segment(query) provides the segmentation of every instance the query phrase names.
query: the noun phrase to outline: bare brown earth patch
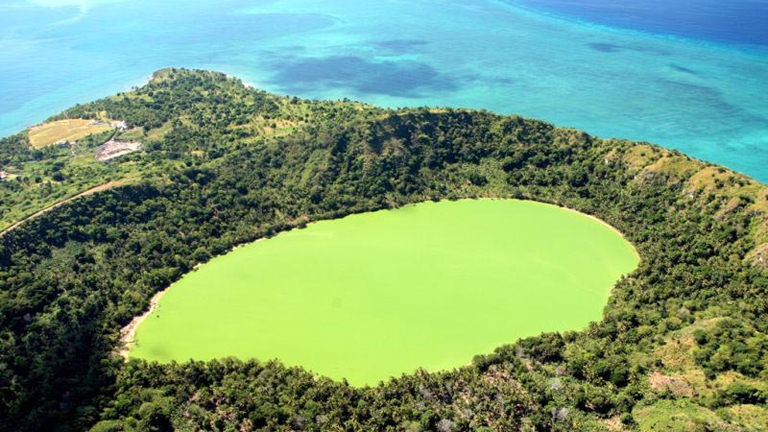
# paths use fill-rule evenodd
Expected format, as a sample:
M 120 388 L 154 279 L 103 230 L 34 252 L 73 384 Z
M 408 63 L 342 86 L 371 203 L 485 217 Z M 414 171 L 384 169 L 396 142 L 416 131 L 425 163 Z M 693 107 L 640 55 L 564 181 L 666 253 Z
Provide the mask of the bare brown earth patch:
M 668 392 L 676 396 L 686 396 L 690 397 L 694 396 L 694 390 L 684 378 L 675 374 L 667 375 L 661 373 L 657 371 L 650 375 L 649 380 L 650 387 L 654 390 L 661 392 Z
M 101 162 L 106 162 L 124 155 L 132 153 L 141 150 L 142 146 L 142 143 L 134 141 L 127 142 L 125 141 L 119 141 L 112 139 L 101 145 L 98 149 L 96 156 L 97 160 Z

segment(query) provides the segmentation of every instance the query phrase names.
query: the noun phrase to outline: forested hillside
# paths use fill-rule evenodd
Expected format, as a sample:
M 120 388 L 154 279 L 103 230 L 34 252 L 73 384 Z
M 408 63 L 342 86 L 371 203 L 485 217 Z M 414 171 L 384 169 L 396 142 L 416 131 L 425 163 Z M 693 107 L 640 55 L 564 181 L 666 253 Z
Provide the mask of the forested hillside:
M 69 109 L 57 118 L 94 118 L 101 113 L 125 121 L 129 129 L 109 134 L 144 142 L 144 150 L 103 165 L 59 149 L 31 150 L 25 133 L 0 140 L 0 163 L 14 167 L 21 177 L 0 183 L 4 224 L 23 218 L 8 207 L 27 202 L 30 213 L 76 192 L 111 180 L 126 184 L 70 201 L 24 223 L 0 237 L 0 430 L 124 431 L 203 430 L 339 430 L 534 431 L 613 430 L 747 431 L 768 430 L 768 283 L 763 263 L 768 241 L 766 189 L 746 177 L 652 145 L 601 139 L 538 121 L 477 111 L 442 109 L 387 110 L 347 101 L 325 102 L 276 97 L 247 87 L 237 80 L 211 72 L 165 70 L 140 89 Z M 602 321 L 580 332 L 546 334 L 508 344 L 456 371 L 408 374 L 370 388 L 355 388 L 274 361 L 238 360 L 158 364 L 118 357 L 119 330 L 148 306 L 151 297 L 197 265 L 240 244 L 317 220 L 422 201 L 473 197 L 512 197 L 554 203 L 597 216 L 618 228 L 637 248 L 642 260 L 639 269 L 616 285 Z M 93 137 L 83 148 L 95 148 L 105 137 Z M 23 173 L 39 172 L 40 182 Z

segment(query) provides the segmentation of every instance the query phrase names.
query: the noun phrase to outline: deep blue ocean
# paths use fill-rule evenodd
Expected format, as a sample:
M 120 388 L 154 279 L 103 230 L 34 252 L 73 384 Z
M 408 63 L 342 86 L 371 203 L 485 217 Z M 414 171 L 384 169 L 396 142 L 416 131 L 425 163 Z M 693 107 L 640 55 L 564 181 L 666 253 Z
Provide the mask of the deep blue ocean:
M 592 0 L 588 1 L 574 0 L 507 0 L 514 4 L 579 20 L 628 29 L 633 29 L 651 33 L 672 35 L 676 36 L 717 42 L 750 45 L 768 45 L 768 0 Z
M 142 84 L 154 70 L 169 66 L 204 68 L 226 72 L 271 92 L 317 98 L 352 98 L 392 107 L 432 105 L 484 108 L 503 113 L 516 113 L 586 130 L 596 135 L 650 141 L 744 172 L 768 182 L 768 0 L 353 0 L 0 0 L 0 136 L 17 132 L 65 108 Z

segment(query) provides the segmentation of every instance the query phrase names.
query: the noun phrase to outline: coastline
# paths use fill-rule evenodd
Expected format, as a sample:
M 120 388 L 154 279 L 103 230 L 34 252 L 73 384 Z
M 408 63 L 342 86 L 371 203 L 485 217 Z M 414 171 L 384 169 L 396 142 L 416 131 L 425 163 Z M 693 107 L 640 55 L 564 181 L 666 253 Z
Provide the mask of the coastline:
M 634 244 L 630 240 L 625 237 L 624 233 L 617 228 L 613 226 L 607 222 L 595 216 L 590 214 L 584 213 L 575 209 L 563 206 L 555 205 L 557 207 L 570 212 L 573 212 L 591 219 L 599 223 L 613 231 L 617 234 L 621 236 L 624 240 L 632 246 L 632 250 L 635 255 L 638 259 L 639 262 L 642 258 Z
M 120 330 L 120 341 L 118 354 L 126 361 L 128 361 L 131 349 L 136 345 L 137 341 L 135 337 L 138 326 L 159 308 L 159 303 L 162 298 L 170 288 L 170 286 L 156 293 L 150 300 L 150 307 L 141 315 L 134 317 L 131 322 Z
M 205 262 L 198 262 L 190 271 L 186 273 L 178 280 L 171 283 L 170 285 L 154 294 L 150 301 L 149 308 L 140 315 L 136 316 L 125 326 L 120 329 L 120 341 L 118 347 L 118 355 L 124 358 L 125 362 L 129 360 L 131 350 L 137 344 L 136 333 L 138 327 L 158 309 L 160 301 L 171 288 L 188 274 L 197 270 L 202 266 L 209 263 L 215 259 L 229 254 L 242 247 L 254 244 L 268 239 L 280 234 L 304 228 L 296 226 L 290 230 L 279 232 L 275 236 L 259 238 L 250 242 L 238 244 L 232 247 L 223 253 L 215 256 Z
M 139 326 L 153 313 L 158 310 L 160 301 L 171 288 L 188 274 L 197 270 L 204 265 L 209 263 L 216 259 L 227 255 L 243 247 L 255 244 L 278 236 L 282 234 L 302 229 L 311 224 L 334 219 L 324 219 L 310 222 L 304 226 L 297 226 L 289 230 L 279 232 L 272 236 L 259 238 L 253 241 L 235 245 L 223 253 L 213 257 L 205 262 L 198 263 L 187 273 L 179 279 L 155 294 L 150 300 L 149 308 L 140 315 L 133 318 L 130 323 L 120 330 L 119 355 L 128 361 L 130 352 L 137 342 L 136 337 L 136 332 Z M 475 198 L 464 198 L 460 200 L 510 200 L 530 202 L 559 209 L 586 217 L 602 225 L 617 234 L 625 241 L 631 245 L 632 251 L 639 261 L 642 259 L 634 244 L 628 240 L 620 230 L 598 217 L 567 207 L 555 204 L 532 200 L 523 200 L 515 198 L 495 197 L 479 197 Z M 400 208 L 418 204 L 419 203 L 409 203 L 396 208 Z M 380 209 L 379 211 L 385 211 L 388 209 Z
M 84 104 L 96 100 L 113 96 L 119 93 L 129 92 L 146 85 L 152 80 L 153 73 L 143 72 L 132 79 L 123 80 L 119 83 L 112 83 L 97 87 L 101 90 L 91 88 L 88 92 L 78 92 L 69 97 L 62 97 L 57 99 L 55 104 L 50 104 L 38 99 L 33 99 L 20 108 L 7 113 L 0 114 L 0 139 L 26 132 L 29 128 L 43 123 L 50 118 L 62 112 L 79 104 Z M 16 113 L 16 120 L 6 120 L 2 118 Z
M 514 200 L 530 202 L 553 207 L 577 214 L 588 218 L 601 224 L 620 236 L 624 240 L 632 246 L 632 249 L 638 260 L 642 259 L 634 244 L 628 239 L 626 237 L 622 231 L 605 221 L 597 217 L 566 206 L 539 201 L 515 198 L 495 197 L 479 197 L 477 198 L 465 198 L 465 199 L 488 200 Z

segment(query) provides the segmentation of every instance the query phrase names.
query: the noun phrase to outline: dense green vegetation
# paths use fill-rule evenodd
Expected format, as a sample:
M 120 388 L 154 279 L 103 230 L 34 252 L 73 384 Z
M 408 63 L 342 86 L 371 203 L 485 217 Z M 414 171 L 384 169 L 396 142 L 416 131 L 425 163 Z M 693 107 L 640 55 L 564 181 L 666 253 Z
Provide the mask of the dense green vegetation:
M 0 238 L 0 429 L 5 430 L 319 430 L 725 430 L 762 430 L 768 422 L 768 292 L 768 279 L 762 267 L 766 253 L 765 187 L 744 177 L 650 145 L 601 139 L 541 122 L 483 112 L 423 109 L 392 111 L 346 102 L 310 102 L 267 95 L 218 74 L 167 70 L 139 90 L 70 109 L 63 116 L 84 118 L 105 110 L 111 118 L 125 120 L 147 144 L 147 150 L 110 165 L 112 180 L 138 172 L 143 180 L 71 201 L 20 226 Z M 359 389 L 277 363 L 233 360 L 163 364 L 133 360 L 127 363 L 114 354 L 120 328 L 147 306 L 150 297 L 200 263 L 235 246 L 312 221 L 432 199 L 485 196 L 523 198 L 564 205 L 599 217 L 620 229 L 637 247 L 642 260 L 638 270 L 617 284 L 602 321 L 581 332 L 551 333 L 510 343 L 462 368 L 450 372 L 407 375 L 373 387 Z M 60 170 L 94 180 L 98 174 L 81 174 L 64 154 L 29 151 L 24 134 L 0 141 L 0 158 L 5 165 L 62 164 Z M 31 189 L 15 180 L 2 184 L 3 209 Z M 50 182 L 54 193 L 67 189 L 66 182 Z
M 241 247 L 201 266 L 165 291 L 157 309 L 139 325 L 130 357 L 162 361 L 203 360 L 226 357 L 268 359 L 277 358 L 286 365 L 295 365 L 337 380 L 345 379 L 354 386 L 370 385 L 421 368 L 435 372 L 468 364 L 477 353 L 489 353 L 506 342 L 548 331 L 579 330 L 600 319 L 610 291 L 618 279 L 636 269 L 638 258 L 632 247 L 618 233 L 598 221 L 572 211 L 531 201 L 509 200 L 462 200 L 423 203 L 316 223 Z

